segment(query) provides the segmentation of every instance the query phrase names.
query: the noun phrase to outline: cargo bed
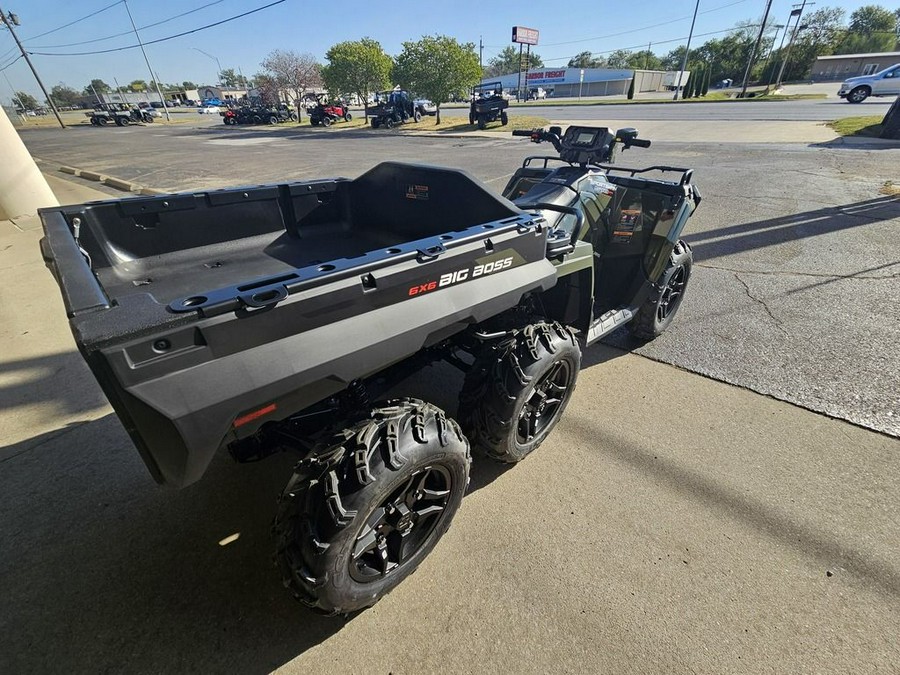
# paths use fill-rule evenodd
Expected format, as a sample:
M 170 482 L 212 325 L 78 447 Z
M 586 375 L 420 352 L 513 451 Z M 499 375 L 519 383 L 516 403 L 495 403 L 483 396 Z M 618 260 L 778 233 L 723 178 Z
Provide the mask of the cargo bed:
M 554 266 L 545 258 L 546 232 L 541 218 L 523 212 L 458 170 L 387 162 L 354 180 L 333 179 L 99 202 L 42 210 L 44 258 L 59 284 L 76 342 L 157 481 L 182 486 L 198 479 L 221 444 L 253 433 L 265 422 L 283 419 L 344 389 L 351 380 L 367 377 L 459 332 L 515 306 L 527 292 L 555 284 Z

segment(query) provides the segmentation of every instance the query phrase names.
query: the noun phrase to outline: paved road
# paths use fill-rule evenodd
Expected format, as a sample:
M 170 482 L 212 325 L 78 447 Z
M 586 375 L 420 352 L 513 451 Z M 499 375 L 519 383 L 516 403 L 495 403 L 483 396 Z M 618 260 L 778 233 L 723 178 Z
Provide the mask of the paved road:
M 774 121 L 828 121 L 858 115 L 884 115 L 894 98 L 869 99 L 858 105 L 851 105 L 839 99 L 755 102 L 751 100 L 727 102 L 693 102 L 675 105 L 646 103 L 613 105 L 576 106 L 533 105 L 512 108 L 512 113 L 520 113 L 525 110 L 534 115 L 554 120 L 614 119 L 647 120 L 727 120 L 732 121 L 751 120 Z M 445 111 L 448 116 L 468 116 L 468 109 L 450 108 Z
M 900 368 L 900 325 L 896 320 L 896 285 L 900 270 L 900 201 L 880 193 L 887 177 L 896 176 L 900 148 L 854 149 L 839 143 L 830 146 L 655 143 L 651 150 L 629 150 L 622 162 L 691 165 L 706 198 L 688 227 L 687 238 L 694 245 L 697 264 L 689 298 L 670 332 L 646 347 L 630 343 L 624 333 L 612 337 L 616 344 L 673 364 L 895 435 L 900 434 L 900 390 L 895 386 Z M 164 189 L 184 189 L 336 175 L 354 176 L 386 158 L 464 167 L 498 191 L 533 145 L 506 137 L 466 139 L 412 137 L 371 132 L 293 133 L 287 130 L 228 129 L 223 126 L 202 130 L 158 128 L 50 130 L 25 134 L 25 142 L 37 157 L 90 168 Z

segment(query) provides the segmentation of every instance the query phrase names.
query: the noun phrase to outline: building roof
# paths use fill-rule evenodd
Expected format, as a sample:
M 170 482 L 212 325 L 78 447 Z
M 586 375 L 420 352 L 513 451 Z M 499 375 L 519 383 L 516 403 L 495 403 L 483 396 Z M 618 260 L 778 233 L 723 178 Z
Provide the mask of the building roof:
M 900 51 L 896 52 L 865 53 L 853 54 L 848 54 L 825 56 L 821 56 L 817 57 L 817 60 L 830 60 L 860 58 L 887 57 L 900 57 Z

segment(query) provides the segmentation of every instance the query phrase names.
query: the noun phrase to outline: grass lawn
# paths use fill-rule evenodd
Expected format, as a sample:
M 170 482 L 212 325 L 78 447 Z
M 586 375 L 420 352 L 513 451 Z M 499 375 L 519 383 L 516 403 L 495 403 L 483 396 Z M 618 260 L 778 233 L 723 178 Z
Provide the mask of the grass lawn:
M 426 132 L 469 132 L 478 130 L 477 124 L 468 124 L 467 120 L 457 117 L 443 116 L 440 126 L 435 124 L 435 117 L 430 116 L 425 118 L 418 124 L 406 124 L 399 128 L 405 131 Z M 505 127 L 499 122 L 488 123 L 484 131 L 489 132 L 509 132 L 522 129 L 529 130 L 539 127 L 543 127 L 551 123 L 545 118 L 536 116 L 522 115 L 517 112 L 511 112 L 508 119 L 508 123 Z
M 882 116 L 859 116 L 857 117 L 849 117 L 831 122 L 826 125 L 835 130 L 840 136 L 858 136 L 879 137 L 881 130 L 881 126 Z
M 710 91 L 707 95 L 695 98 L 673 100 L 673 93 L 659 98 L 630 100 L 618 98 L 607 100 L 589 100 L 585 101 L 574 99 L 548 99 L 537 101 L 519 102 L 511 101 L 511 107 L 550 106 L 582 106 L 605 105 L 655 104 L 663 103 L 684 104 L 707 102 L 721 102 L 730 101 L 734 102 L 757 101 L 813 100 L 827 99 L 827 94 L 807 94 L 785 95 L 777 94 L 761 95 L 740 99 L 734 98 L 725 92 L 717 91 Z

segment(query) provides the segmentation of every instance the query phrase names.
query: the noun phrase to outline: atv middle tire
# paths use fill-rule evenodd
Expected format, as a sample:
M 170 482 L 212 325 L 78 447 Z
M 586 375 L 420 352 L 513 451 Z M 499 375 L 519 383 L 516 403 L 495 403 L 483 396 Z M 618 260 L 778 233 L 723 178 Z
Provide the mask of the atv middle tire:
M 326 127 L 330 127 L 332 123 L 332 119 L 328 116 L 324 116 L 321 121 L 321 124 Z
M 344 115 L 344 120 L 348 122 L 352 121 L 353 117 L 351 113 L 350 112 L 346 112 Z
M 346 614 L 372 605 L 412 573 L 446 532 L 466 490 L 471 462 L 468 444 L 458 425 L 435 406 L 416 399 L 391 400 L 369 412 L 367 418 L 341 431 L 313 451 L 313 459 L 300 461 L 279 500 L 273 531 L 276 539 L 276 556 L 285 584 L 299 601 L 325 614 Z
M 639 339 L 652 340 L 666 330 L 671 323 L 681 304 L 691 274 L 693 258 L 690 246 L 685 241 L 678 241 L 671 254 L 669 261 L 655 289 L 639 309 L 637 314 L 630 324 L 632 334 Z
M 492 346 L 479 356 L 466 376 L 460 396 L 459 409 L 460 422 L 473 447 L 500 461 L 511 463 L 520 461 L 540 445 L 560 419 L 573 392 L 581 363 L 581 350 L 572 331 L 558 323 L 541 322 L 527 326 L 512 337 Z

